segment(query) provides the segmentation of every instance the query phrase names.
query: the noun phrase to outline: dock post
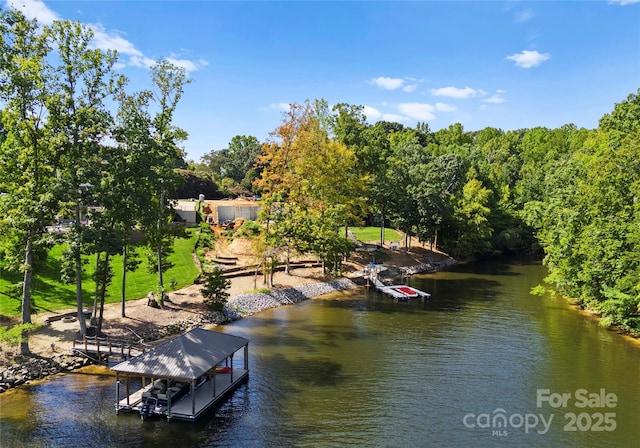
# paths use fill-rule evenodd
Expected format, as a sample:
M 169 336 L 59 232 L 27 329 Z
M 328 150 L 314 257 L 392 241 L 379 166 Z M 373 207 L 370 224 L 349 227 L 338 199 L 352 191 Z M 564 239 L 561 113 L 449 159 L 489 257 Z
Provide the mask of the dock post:
M 120 383 L 119 378 L 116 382 L 116 401 L 115 405 L 116 407 L 116 415 L 119 415 L 120 405 L 119 407 L 120 395 Z
M 172 400 L 171 393 L 169 389 L 169 385 L 170 381 L 168 379 L 167 382 L 167 421 L 170 421 L 171 417 L 171 405 Z

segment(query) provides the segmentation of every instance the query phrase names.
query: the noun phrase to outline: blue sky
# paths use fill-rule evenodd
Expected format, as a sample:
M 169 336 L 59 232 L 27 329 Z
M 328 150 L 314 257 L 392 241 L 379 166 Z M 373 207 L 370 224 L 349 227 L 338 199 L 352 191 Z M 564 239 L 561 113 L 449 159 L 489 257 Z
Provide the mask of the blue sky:
M 203 154 L 225 148 L 235 135 L 253 135 L 262 141 L 281 123 L 283 110 L 291 103 L 323 98 L 331 105 L 341 102 L 364 106 L 368 121 L 397 121 L 413 128 L 420 120 L 435 130 L 460 122 L 469 131 L 491 126 L 507 130 L 543 126 L 554 128 L 571 122 L 580 127 L 596 128 L 599 118 L 640 87 L 640 0 L 592 1 L 492 1 L 419 1 L 415 2 L 355 1 L 234 1 L 71 1 L 3 0 L 45 24 L 57 19 L 79 20 L 95 29 L 95 47 L 120 51 L 119 70 L 130 79 L 130 91 L 150 88 L 149 64 L 163 57 L 185 68 L 193 82 L 186 87 L 174 121 L 190 134 L 183 146 L 189 159 L 198 161 Z

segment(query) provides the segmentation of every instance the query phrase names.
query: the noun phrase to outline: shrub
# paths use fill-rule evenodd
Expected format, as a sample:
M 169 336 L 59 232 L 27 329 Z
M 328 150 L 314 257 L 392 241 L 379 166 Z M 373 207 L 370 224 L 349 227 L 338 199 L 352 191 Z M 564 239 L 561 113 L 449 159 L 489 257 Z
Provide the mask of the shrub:
M 201 292 L 204 298 L 204 302 L 207 306 L 216 311 L 222 311 L 230 295 L 227 290 L 231 284 L 230 280 L 222 275 L 222 270 L 216 267 L 209 273 L 205 274 L 205 280 Z
M 255 222 L 256 221 L 246 220 L 238 230 L 237 235 L 243 237 L 251 237 L 258 236 L 261 231 L 261 225 Z

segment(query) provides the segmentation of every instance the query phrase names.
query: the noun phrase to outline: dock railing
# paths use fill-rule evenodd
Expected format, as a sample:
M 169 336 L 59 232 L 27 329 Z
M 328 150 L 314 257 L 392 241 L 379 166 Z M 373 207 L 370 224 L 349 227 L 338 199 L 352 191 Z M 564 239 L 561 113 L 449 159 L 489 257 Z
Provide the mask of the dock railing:
M 85 336 L 80 339 L 74 339 L 72 351 L 77 352 L 81 352 L 85 354 L 96 354 L 99 359 L 105 356 L 117 355 L 124 359 L 128 359 L 145 352 L 147 347 L 139 341 L 135 342 L 124 338 L 114 338 L 107 336 Z

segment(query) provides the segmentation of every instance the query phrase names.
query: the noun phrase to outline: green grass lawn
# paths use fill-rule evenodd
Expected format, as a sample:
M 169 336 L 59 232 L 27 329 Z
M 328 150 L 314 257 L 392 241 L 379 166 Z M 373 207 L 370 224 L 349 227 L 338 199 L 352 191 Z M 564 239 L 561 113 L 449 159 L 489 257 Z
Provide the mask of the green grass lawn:
M 33 278 L 32 289 L 32 306 L 35 312 L 52 311 L 77 307 L 75 283 L 65 284 L 60 281 L 60 263 L 57 259 L 62 255 L 63 245 L 57 245 L 49 252 L 45 265 L 38 269 Z M 192 284 L 199 273 L 193 259 L 193 253 L 198 233 L 198 228 L 188 228 L 189 239 L 177 239 L 170 259 L 175 265 L 162 276 L 166 290 L 174 290 Z M 143 253 L 144 248 L 138 248 L 142 262 L 137 271 L 127 273 L 126 300 L 138 299 L 146 296 L 149 291 L 155 291 L 157 283 L 157 273 L 148 273 L 146 258 Z M 12 284 L 22 281 L 22 275 L 5 271 L 0 268 L 0 316 L 20 316 L 21 297 L 9 294 L 10 288 Z M 91 278 L 95 265 L 95 256 L 84 257 L 86 261 L 83 271 L 83 302 L 86 307 L 92 307 L 95 293 L 95 283 Z M 107 291 L 106 303 L 112 303 L 121 301 L 122 267 L 122 255 L 112 256 L 112 266 L 114 270 L 114 277 Z M 174 287 L 169 286 L 174 282 Z
M 363 242 L 372 241 L 380 241 L 380 235 L 381 231 L 380 227 L 350 227 L 349 230 L 353 232 L 358 240 Z M 384 236 L 385 242 L 394 241 L 401 241 L 402 237 L 398 232 L 392 229 L 385 228 L 384 232 Z

